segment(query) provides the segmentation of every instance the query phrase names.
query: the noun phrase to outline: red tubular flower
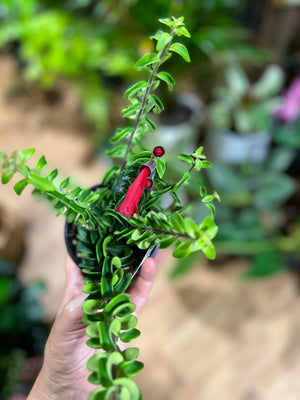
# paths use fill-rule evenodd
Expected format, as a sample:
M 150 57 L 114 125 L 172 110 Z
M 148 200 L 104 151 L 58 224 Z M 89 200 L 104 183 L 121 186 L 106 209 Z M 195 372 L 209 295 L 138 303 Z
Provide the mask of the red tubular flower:
M 150 179 L 151 173 L 150 168 L 146 165 L 144 165 L 139 174 L 133 183 L 131 184 L 123 201 L 117 208 L 114 212 L 120 212 L 124 216 L 128 217 L 132 217 L 136 213 L 138 213 L 138 205 L 142 195 L 145 187 L 148 188 L 152 186 L 152 180 Z

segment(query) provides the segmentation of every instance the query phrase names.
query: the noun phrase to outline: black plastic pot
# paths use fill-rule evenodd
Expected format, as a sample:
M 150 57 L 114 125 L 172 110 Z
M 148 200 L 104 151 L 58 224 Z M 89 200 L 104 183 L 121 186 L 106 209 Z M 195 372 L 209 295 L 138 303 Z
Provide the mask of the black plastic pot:
M 67 249 L 68 253 L 77 266 L 78 266 L 84 261 L 78 257 L 76 253 L 76 242 L 77 230 L 75 224 L 66 222 L 64 229 L 64 236 Z M 138 273 L 142 265 L 147 258 L 151 257 L 153 258 L 159 249 L 159 245 L 154 247 L 147 250 L 142 250 L 137 247 L 135 252 L 136 256 L 136 265 L 134 265 L 132 269 L 132 273 L 133 277 Z M 96 185 L 91 187 L 91 191 L 94 191 L 102 185 Z
M 76 225 L 66 222 L 64 232 L 65 241 L 68 253 L 75 264 L 79 266 L 83 261 L 83 260 L 78 257 L 76 253 L 76 247 L 75 243 L 77 232 Z M 138 273 L 142 265 L 147 258 L 151 257 L 153 258 L 156 254 L 160 246 L 158 245 L 154 247 L 147 250 L 142 250 L 137 247 L 135 252 L 136 254 L 137 265 L 134 266 L 133 271 L 133 277 Z

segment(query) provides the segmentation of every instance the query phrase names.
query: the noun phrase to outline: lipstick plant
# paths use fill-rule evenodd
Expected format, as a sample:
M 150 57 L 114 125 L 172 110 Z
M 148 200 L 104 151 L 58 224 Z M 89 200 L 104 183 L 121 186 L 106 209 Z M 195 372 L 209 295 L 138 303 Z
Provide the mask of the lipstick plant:
M 27 165 L 35 150 L 14 151 L 10 157 L 1 151 L 0 158 L 2 169 L 2 183 L 7 184 L 17 172 L 23 176 L 13 187 L 19 196 L 27 185 L 32 185 L 35 193 L 52 202 L 57 214 L 67 216 L 67 229 L 70 249 L 74 248 L 76 254 L 71 254 L 81 268 L 85 282 L 83 290 L 88 296 L 83 304 L 84 318 L 86 325 L 87 345 L 100 351 L 88 361 L 87 367 L 90 372 L 89 380 L 95 387 L 88 400 L 104 399 L 137 400 L 142 398 L 140 390 L 131 378 L 141 370 L 144 364 L 137 360 L 139 348 L 129 347 L 122 351 L 119 343 L 129 343 L 141 333 L 136 329 L 137 317 L 133 315 L 135 306 L 126 290 L 137 272 L 144 256 L 157 246 L 164 248 L 174 246 L 173 257 L 182 258 L 193 252 L 202 251 L 210 259 L 214 259 L 215 252 L 212 240 L 218 231 L 213 218 L 214 207 L 211 202 L 218 194 L 208 195 L 204 187 L 199 184 L 199 200 L 208 205 L 211 214 L 198 225 L 191 217 L 185 216 L 187 206 L 181 202 L 178 189 L 188 182 L 190 175 L 210 166 L 200 147 L 191 154 L 181 154 L 177 157 L 186 164 L 186 172 L 177 182 L 171 183 L 164 179 L 166 164 L 163 159 L 164 149 L 158 144 L 151 152 L 142 147 L 142 137 L 156 128 L 149 116 L 153 113 L 158 115 L 163 109 L 163 103 L 154 93 L 159 85 L 166 84 L 172 89 L 176 80 L 160 67 L 175 53 L 190 62 L 188 51 L 182 43 L 175 41 L 176 37 L 190 37 L 182 18 L 160 19 L 162 24 L 168 27 L 168 31 L 160 30 L 150 38 L 155 42 L 155 51 L 140 58 L 134 67 L 148 74 L 148 79 L 137 82 L 124 93 L 129 103 L 121 112 L 128 121 L 128 126 L 118 129 L 110 141 L 114 147 L 107 152 L 113 159 L 120 159 L 106 173 L 100 185 L 91 189 L 74 188 L 68 179 L 60 179 L 56 169 L 49 173 L 44 173 L 47 162 L 43 155 L 34 167 Z M 161 199 L 168 193 L 174 201 L 167 209 L 162 207 Z

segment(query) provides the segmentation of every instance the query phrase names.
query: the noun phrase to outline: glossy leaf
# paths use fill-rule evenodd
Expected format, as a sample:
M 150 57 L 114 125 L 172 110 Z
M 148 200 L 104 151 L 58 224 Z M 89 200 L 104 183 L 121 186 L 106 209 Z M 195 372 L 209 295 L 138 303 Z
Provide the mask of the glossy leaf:
M 19 155 L 20 161 L 22 161 L 24 163 L 30 159 L 35 152 L 35 149 L 33 148 L 29 149 L 27 149 L 20 152 L 19 151 Z
M 152 95 L 149 96 L 150 101 L 154 104 L 154 107 L 153 112 L 156 114 L 158 114 L 162 112 L 164 108 L 163 104 L 160 99 L 156 96 L 152 94 Z
M 135 375 L 141 371 L 143 369 L 144 365 L 142 362 L 136 361 L 129 361 L 131 362 L 126 362 L 122 363 L 120 367 L 123 374 L 127 377 L 131 377 Z
M 41 171 L 47 164 L 45 157 L 46 156 L 42 156 L 38 161 L 35 168 L 37 171 Z
M 48 176 L 48 178 L 51 182 L 52 181 L 56 178 L 58 174 L 58 170 L 56 169 L 53 170 L 53 172 L 52 170 Z
M 174 43 L 170 46 L 170 50 L 180 55 L 186 62 L 190 62 L 190 57 L 187 49 L 183 44 L 179 43 Z
M 192 242 L 189 240 L 182 242 L 173 252 L 173 257 L 177 258 L 181 258 L 185 257 L 189 255 L 192 249 Z
M 139 70 L 147 68 L 151 65 L 156 63 L 160 61 L 158 55 L 155 53 L 150 53 L 143 56 L 138 60 L 134 66 L 135 69 Z
M 183 154 L 178 154 L 177 157 L 178 158 L 186 162 L 190 165 L 192 165 L 194 161 L 193 157 L 189 155 Z
M 118 129 L 114 136 L 110 139 L 110 143 L 112 143 L 113 144 L 118 142 L 127 137 L 132 133 L 133 129 L 132 127 L 127 127 L 123 129 Z
M 120 294 L 112 299 L 106 306 L 104 310 L 105 314 L 106 314 L 111 317 L 113 316 L 116 311 L 117 310 L 118 310 L 120 306 L 125 304 L 127 305 L 129 301 L 130 303 L 131 298 L 129 294 Z
M 169 218 L 169 221 L 173 228 L 180 233 L 184 233 L 184 220 L 182 216 L 178 213 L 177 212 L 172 214 L 171 214 Z
M 93 315 L 94 314 L 100 310 L 105 306 L 105 302 L 101 299 L 88 299 L 84 301 L 82 308 L 85 314 L 89 315 Z
M 165 82 L 168 86 L 169 90 L 172 90 L 175 85 L 175 79 L 167 72 L 162 71 L 157 74 L 157 77 Z
M 129 99 L 134 96 L 142 96 L 144 91 L 147 87 L 147 82 L 145 81 L 140 81 L 133 85 L 128 89 L 126 91 L 124 95 L 125 99 Z
M 156 161 L 157 165 L 156 168 L 159 178 L 162 179 L 164 175 L 166 168 L 166 164 L 165 160 L 164 160 L 161 158 L 157 158 Z
M 10 169 L 11 170 L 7 170 L 2 173 L 2 184 L 7 184 L 13 177 L 15 173 L 15 171 Z
M 129 330 L 122 332 L 120 332 L 120 340 L 125 343 L 127 343 L 135 339 L 140 336 L 140 331 L 134 328 L 134 329 Z
M 27 179 L 29 183 L 33 185 L 37 189 L 41 191 L 50 192 L 57 190 L 55 188 L 55 187 L 51 181 L 50 181 L 46 178 L 40 176 L 32 172 L 31 172 L 28 177 Z
M 28 183 L 27 179 L 23 179 L 19 181 L 14 185 L 14 189 L 16 193 L 16 194 L 20 195 L 28 184 Z
M 118 145 L 111 150 L 107 151 L 107 154 L 113 158 L 120 158 L 124 157 L 126 150 L 126 145 Z
M 68 187 L 70 179 L 69 177 L 67 178 L 60 183 L 60 189 L 64 189 Z
M 172 38 L 172 37 L 169 33 L 165 32 L 162 32 L 158 39 L 156 46 L 156 50 L 159 51 L 163 49 L 165 47 L 171 42 Z
M 173 244 L 176 240 L 177 239 L 172 236 L 168 236 L 170 237 L 166 237 L 159 242 L 161 250 L 162 249 L 163 249 L 167 248 Z

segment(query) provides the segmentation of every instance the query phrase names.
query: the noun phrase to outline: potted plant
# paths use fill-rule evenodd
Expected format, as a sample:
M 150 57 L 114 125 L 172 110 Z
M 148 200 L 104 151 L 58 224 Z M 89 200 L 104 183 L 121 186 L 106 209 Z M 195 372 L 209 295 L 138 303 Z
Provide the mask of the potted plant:
M 249 80 L 242 66 L 237 61 L 230 61 L 225 72 L 226 80 L 226 87 L 217 87 L 215 90 L 215 100 L 208 106 L 208 117 L 210 129 L 207 139 L 212 159 L 216 159 L 220 161 L 232 164 L 241 164 L 245 161 L 251 161 L 255 163 L 260 163 L 265 159 L 271 139 L 270 127 L 272 119 L 272 113 L 278 105 L 280 101 L 278 94 L 282 88 L 284 80 L 284 75 L 282 70 L 278 65 L 272 64 L 267 67 L 258 81 L 252 84 Z
M 141 399 L 140 390 L 131 378 L 142 369 L 143 364 L 136 360 L 139 352 L 137 348 L 120 349 L 119 342 L 130 342 L 141 333 L 136 329 L 137 319 L 133 314 L 135 307 L 126 291 L 144 258 L 156 245 L 165 248 L 171 245 L 176 246 L 172 256 L 180 258 L 200 249 L 210 259 L 214 259 L 215 252 L 212 240 L 218 231 L 212 215 L 205 218 L 200 224 L 196 224 L 192 218 L 184 216 L 186 206 L 180 201 L 179 188 L 189 180 L 190 175 L 210 166 L 200 147 L 191 154 L 179 154 L 178 158 L 186 163 L 187 169 L 183 176 L 173 184 L 164 180 L 166 164 L 163 160 L 164 148 L 158 145 L 151 152 L 142 148 L 142 139 L 145 134 L 155 129 L 155 125 L 149 117 L 150 112 L 159 114 L 163 109 L 162 101 L 153 93 L 163 81 L 171 90 L 176 82 L 169 73 L 161 70 L 161 66 L 174 52 L 189 61 L 188 51 L 184 45 L 173 40 L 178 36 L 190 37 L 182 17 L 177 19 L 173 17 L 159 20 L 169 28 L 168 32 L 160 30 L 151 37 L 155 42 L 155 51 L 141 57 L 135 64 L 135 68 L 148 74 L 148 78 L 132 85 L 125 93 L 125 97 L 131 103 L 122 110 L 123 117 L 128 119 L 130 123 L 127 127 L 120 128 L 110 140 L 114 147 L 107 153 L 113 158 L 120 159 L 106 173 L 100 185 L 85 189 L 71 185 L 69 178 L 61 180 L 56 169 L 49 173 L 44 173 L 47 163 L 43 155 L 33 168 L 27 163 L 35 150 L 14 151 L 11 157 L 1 151 L 2 183 L 7 184 L 17 172 L 24 176 L 14 184 L 14 189 L 19 196 L 27 185 L 32 185 L 36 194 L 51 201 L 58 215 L 67 215 L 66 241 L 84 275 L 85 285 L 83 290 L 88 296 L 82 305 L 88 340 L 87 345 L 100 351 L 89 360 L 87 367 L 91 373 L 88 381 L 96 385 L 96 389 L 90 394 L 89 399 Z M 160 201 L 167 192 L 174 200 L 167 210 L 161 207 Z M 206 194 L 203 188 L 199 192 L 205 199 Z

